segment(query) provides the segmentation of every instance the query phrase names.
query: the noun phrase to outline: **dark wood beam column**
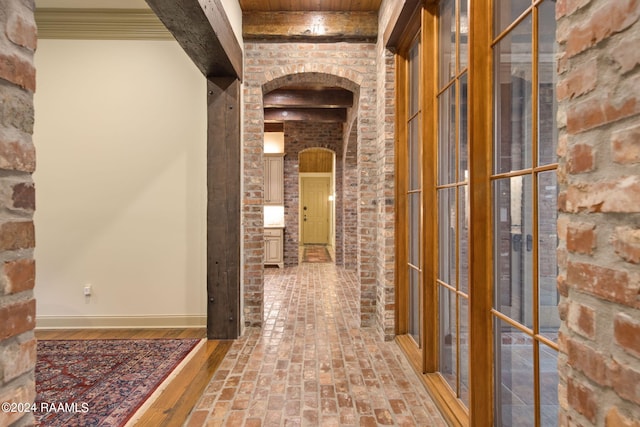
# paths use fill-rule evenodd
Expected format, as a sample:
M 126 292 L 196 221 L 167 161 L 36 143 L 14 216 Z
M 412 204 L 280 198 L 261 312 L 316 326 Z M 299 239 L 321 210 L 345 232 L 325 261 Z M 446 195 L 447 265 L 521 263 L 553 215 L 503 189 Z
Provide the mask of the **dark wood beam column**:
M 242 50 L 224 10 L 221 0 L 145 0 L 153 11 L 167 28 L 200 70 L 207 77 L 226 77 L 233 76 L 242 80 L 243 73 Z
M 239 106 L 240 94 L 240 82 L 234 78 L 213 78 L 208 81 L 207 177 L 208 185 L 207 222 L 207 333 L 208 339 L 236 339 L 240 334 L 240 253 L 241 165 L 240 110 Z
M 243 39 L 248 40 L 288 40 L 318 42 L 352 41 L 365 42 L 373 42 L 377 40 L 378 23 L 377 12 L 323 12 L 319 11 L 313 12 L 308 11 L 302 12 L 295 11 L 291 12 L 248 12 L 243 14 Z

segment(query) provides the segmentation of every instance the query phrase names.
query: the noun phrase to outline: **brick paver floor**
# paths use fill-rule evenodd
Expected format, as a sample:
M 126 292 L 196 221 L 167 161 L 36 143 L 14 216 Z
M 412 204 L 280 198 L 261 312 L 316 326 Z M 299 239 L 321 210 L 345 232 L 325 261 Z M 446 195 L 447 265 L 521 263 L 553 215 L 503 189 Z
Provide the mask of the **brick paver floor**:
M 405 426 L 446 426 L 435 405 L 395 342 L 386 342 L 372 330 L 360 328 L 357 281 L 355 274 L 328 264 L 302 264 L 298 267 L 265 270 L 264 323 L 262 328 L 249 328 L 233 345 L 185 425 L 189 427 L 212 426 L 372 426 L 382 425 Z

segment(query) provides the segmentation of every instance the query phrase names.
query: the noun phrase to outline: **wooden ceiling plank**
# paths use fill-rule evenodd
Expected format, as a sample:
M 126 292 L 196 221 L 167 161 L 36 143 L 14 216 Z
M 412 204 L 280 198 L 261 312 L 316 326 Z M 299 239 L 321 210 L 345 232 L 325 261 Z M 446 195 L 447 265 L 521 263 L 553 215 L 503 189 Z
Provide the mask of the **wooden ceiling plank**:
M 344 89 L 305 90 L 278 89 L 264 95 L 264 104 L 265 108 L 291 107 L 299 107 L 303 106 L 324 108 L 339 107 L 353 107 L 353 93 Z
M 281 40 L 336 41 L 376 41 L 378 32 L 378 25 L 377 12 L 244 12 L 243 17 L 243 36 L 245 40 Z
M 249 11 L 311 11 L 315 10 L 332 11 L 378 11 L 381 4 L 381 0 L 240 0 L 241 9 L 246 12 Z
M 265 122 L 305 121 L 310 122 L 322 122 L 326 123 L 331 122 L 345 122 L 347 116 L 345 108 L 329 108 L 325 109 L 319 108 L 276 109 L 270 108 L 264 108 L 264 118 Z

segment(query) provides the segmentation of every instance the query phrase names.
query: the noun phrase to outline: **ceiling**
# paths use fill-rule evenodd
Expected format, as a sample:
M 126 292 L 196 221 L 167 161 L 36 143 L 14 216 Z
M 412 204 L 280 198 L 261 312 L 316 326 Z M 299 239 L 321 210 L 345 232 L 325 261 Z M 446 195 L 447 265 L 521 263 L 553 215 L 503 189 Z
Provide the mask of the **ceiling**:
M 247 12 L 256 11 L 359 11 L 363 12 L 370 11 L 378 11 L 382 0 L 238 0 L 243 11 Z

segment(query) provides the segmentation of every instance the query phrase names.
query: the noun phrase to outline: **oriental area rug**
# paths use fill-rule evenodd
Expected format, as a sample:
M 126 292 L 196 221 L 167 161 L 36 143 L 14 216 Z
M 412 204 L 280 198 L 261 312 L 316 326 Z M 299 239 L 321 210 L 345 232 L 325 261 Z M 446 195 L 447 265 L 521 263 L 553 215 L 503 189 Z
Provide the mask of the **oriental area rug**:
M 127 422 L 172 372 L 177 368 L 201 340 L 195 339 L 148 339 L 136 340 L 110 339 L 106 340 L 41 340 L 37 342 L 36 387 L 37 396 L 33 408 L 37 425 L 45 427 L 70 426 L 124 426 Z
M 332 262 L 331 258 L 325 245 L 305 245 L 303 253 L 303 262 L 310 263 L 327 263 Z

